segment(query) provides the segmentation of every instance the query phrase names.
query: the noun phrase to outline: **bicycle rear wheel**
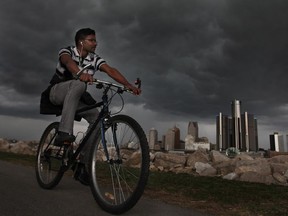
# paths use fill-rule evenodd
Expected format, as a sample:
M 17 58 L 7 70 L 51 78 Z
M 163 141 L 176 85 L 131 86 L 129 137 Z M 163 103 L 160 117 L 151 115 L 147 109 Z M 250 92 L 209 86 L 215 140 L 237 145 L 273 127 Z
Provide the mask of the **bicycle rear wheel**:
M 49 125 L 45 130 L 40 140 L 37 152 L 36 159 L 36 164 L 35 168 L 37 181 L 40 186 L 45 189 L 51 189 L 55 187 L 60 181 L 65 171 L 62 168 L 63 160 L 63 156 L 66 151 L 65 151 L 63 147 L 58 147 L 53 144 L 58 131 L 59 122 L 54 122 Z
M 102 138 L 100 129 L 98 130 L 97 143 L 91 148 L 90 167 L 91 181 L 90 186 L 95 199 L 101 208 L 110 213 L 119 214 L 126 212 L 134 206 L 143 194 L 145 186 L 147 182 L 149 173 L 149 166 L 150 162 L 148 145 L 145 133 L 139 124 L 135 120 L 128 116 L 122 115 L 118 115 L 110 118 L 105 124 L 105 134 Z M 107 148 L 103 147 L 102 139 L 106 141 Z

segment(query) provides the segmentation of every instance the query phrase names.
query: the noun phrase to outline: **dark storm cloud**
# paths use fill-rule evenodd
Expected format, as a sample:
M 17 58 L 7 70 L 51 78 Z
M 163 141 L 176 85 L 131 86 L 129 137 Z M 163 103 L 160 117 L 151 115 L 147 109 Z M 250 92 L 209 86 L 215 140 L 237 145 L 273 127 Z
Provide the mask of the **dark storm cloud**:
M 11 115 L 31 117 L 39 117 L 39 97 L 41 92 L 47 86 L 55 68 L 59 48 L 67 45 L 73 43 L 73 37 L 75 30 L 79 27 L 77 23 L 77 14 L 81 13 L 81 6 L 80 1 L 78 4 L 53 1 L 46 2 L 32 1 L 34 0 L 24 2 L 13 0 L 11 1 L 2 1 L 0 4 L 0 24 L 1 28 L 0 35 L 0 84 L 2 88 L 3 99 L 0 103 L 1 104 L 0 111 L 1 115 Z M 7 92 L 11 92 L 13 89 L 13 94 L 4 94 Z M 9 106 L 7 105 L 9 100 Z
M 224 15 L 219 22 L 228 40 L 224 47 L 225 62 L 224 66 L 225 76 L 228 85 L 236 97 L 240 98 L 247 103 L 248 106 L 254 107 L 258 114 L 264 114 L 267 112 L 274 111 L 273 107 L 287 102 L 286 94 L 287 88 L 286 84 L 288 64 L 286 60 L 288 56 L 287 49 L 288 23 L 288 14 L 286 13 L 288 5 L 285 1 L 248 1 L 230 1 L 227 5 Z M 225 95 L 224 91 L 228 89 L 223 87 L 220 94 Z
M 205 68 L 209 59 L 214 60 L 218 58 L 223 42 L 222 35 L 222 31 L 217 24 L 216 19 L 220 11 L 218 5 L 212 1 L 158 1 L 157 4 L 150 1 L 140 7 L 134 8 L 136 15 L 130 15 L 130 22 L 127 21 L 123 23 L 114 20 L 112 23 L 120 29 L 119 35 L 122 39 L 127 42 L 123 48 L 124 56 L 122 54 L 121 61 L 130 61 L 132 66 L 142 76 L 145 84 L 143 88 L 149 90 L 144 92 L 143 96 L 145 100 L 146 107 L 158 111 L 172 113 L 199 113 L 199 106 L 208 98 L 215 99 L 214 90 L 218 85 L 213 78 L 216 76 Z M 112 11 L 115 11 L 118 5 L 114 6 Z M 121 7 L 119 10 L 126 16 Z M 126 29 L 122 33 L 121 30 Z
M 13 94 L 3 95 L 0 110 L 0 114 L 29 116 L 40 117 L 35 112 L 38 108 L 39 95 L 47 84 L 54 71 L 59 48 L 71 44 L 76 30 L 82 27 L 91 27 L 96 29 L 99 45 L 97 53 L 121 71 L 131 80 L 139 76 L 143 79 L 143 95 L 139 98 L 127 97 L 129 102 L 145 104 L 144 108 L 166 115 L 176 115 L 183 120 L 187 115 L 214 119 L 219 111 L 230 114 L 230 100 L 239 99 L 247 111 L 263 117 L 264 121 L 269 121 L 270 117 L 286 114 L 287 71 L 288 1 L 254 0 L 217 0 L 158 0 L 138 1 L 132 0 L 110 1 L 38 1 L 32 0 L 23 2 L 14 0 L 0 2 L 0 77 L 1 93 L 13 90 Z M 279 124 L 285 124 L 282 118 Z

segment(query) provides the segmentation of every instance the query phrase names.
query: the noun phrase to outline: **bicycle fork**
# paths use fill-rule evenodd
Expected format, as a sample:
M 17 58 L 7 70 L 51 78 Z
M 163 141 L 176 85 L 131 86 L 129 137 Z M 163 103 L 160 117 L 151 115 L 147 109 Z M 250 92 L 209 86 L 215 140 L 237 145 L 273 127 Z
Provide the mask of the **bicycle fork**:
M 122 162 L 120 155 L 120 149 L 118 144 L 117 135 L 117 125 L 118 124 L 114 123 L 111 125 L 112 141 L 116 150 L 117 157 L 115 158 L 114 159 L 109 156 L 109 153 L 107 145 L 107 141 L 105 135 L 106 130 L 109 128 L 110 123 L 108 118 L 104 118 L 101 122 L 101 131 L 102 143 L 103 147 L 107 162 L 111 164 L 114 164 L 115 162 L 119 164 L 123 163 Z

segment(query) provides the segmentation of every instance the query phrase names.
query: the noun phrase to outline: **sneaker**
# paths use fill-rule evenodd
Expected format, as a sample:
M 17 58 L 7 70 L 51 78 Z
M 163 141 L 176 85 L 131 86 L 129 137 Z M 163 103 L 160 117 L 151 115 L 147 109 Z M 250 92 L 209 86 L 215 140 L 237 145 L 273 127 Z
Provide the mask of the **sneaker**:
M 78 181 L 82 184 L 88 186 L 90 181 L 89 173 L 87 171 L 85 167 L 85 164 L 81 163 L 77 163 L 76 165 L 72 167 L 72 169 L 74 172 L 74 179 Z
M 54 144 L 56 146 L 61 146 L 65 144 L 67 141 L 67 143 L 71 143 L 75 141 L 76 137 L 74 135 L 64 132 L 59 131 L 55 139 Z

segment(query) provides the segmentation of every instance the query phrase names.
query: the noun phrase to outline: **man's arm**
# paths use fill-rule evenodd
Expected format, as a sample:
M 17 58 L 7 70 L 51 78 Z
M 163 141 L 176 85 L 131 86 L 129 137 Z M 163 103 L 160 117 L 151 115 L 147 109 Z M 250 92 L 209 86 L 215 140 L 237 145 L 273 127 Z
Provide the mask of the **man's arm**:
M 65 65 L 67 69 L 71 72 L 73 76 L 76 76 L 77 74 L 80 70 L 78 66 L 75 62 L 71 57 L 69 54 L 63 54 L 60 56 L 60 60 L 63 65 Z M 79 78 L 81 81 L 88 82 L 93 82 L 93 78 L 90 74 L 84 73 L 82 73 Z
M 100 70 L 106 73 L 112 78 L 119 83 L 123 84 L 126 87 L 133 91 L 134 94 L 139 95 L 141 93 L 141 89 L 138 88 L 129 83 L 125 77 L 116 69 L 111 67 L 107 64 L 103 64 L 100 66 Z

